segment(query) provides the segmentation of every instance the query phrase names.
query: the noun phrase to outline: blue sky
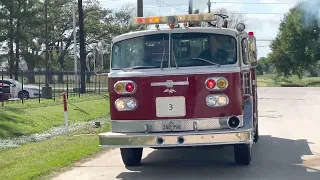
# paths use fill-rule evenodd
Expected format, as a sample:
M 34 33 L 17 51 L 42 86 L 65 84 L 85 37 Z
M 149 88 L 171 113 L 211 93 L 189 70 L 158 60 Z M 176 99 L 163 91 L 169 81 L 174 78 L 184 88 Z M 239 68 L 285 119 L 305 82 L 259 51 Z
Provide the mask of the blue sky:
M 284 14 L 288 12 L 288 10 L 294 6 L 296 2 L 300 1 L 302 0 L 211 0 L 212 5 L 211 9 L 213 10 L 216 8 L 225 8 L 231 11 L 238 13 L 248 13 L 250 14 L 245 14 L 247 31 L 253 31 L 257 38 L 258 52 L 258 56 L 261 57 L 266 56 L 270 51 L 269 47 L 270 41 L 268 41 L 276 37 L 279 25 Z M 145 14 L 150 13 L 157 15 L 188 14 L 188 4 L 189 0 L 144 0 L 144 10 Z M 105 8 L 115 9 L 119 9 L 123 4 L 128 3 L 136 3 L 138 0 L 99 0 Z M 193 0 L 193 9 L 198 9 L 202 12 L 207 12 L 207 0 Z M 272 3 L 270 4 L 245 4 L 247 3 Z M 264 14 L 253 14 L 255 13 L 266 13 Z M 280 3 L 278 4 L 271 4 L 273 3 Z M 274 14 L 267 14 L 269 13 L 276 13 Z

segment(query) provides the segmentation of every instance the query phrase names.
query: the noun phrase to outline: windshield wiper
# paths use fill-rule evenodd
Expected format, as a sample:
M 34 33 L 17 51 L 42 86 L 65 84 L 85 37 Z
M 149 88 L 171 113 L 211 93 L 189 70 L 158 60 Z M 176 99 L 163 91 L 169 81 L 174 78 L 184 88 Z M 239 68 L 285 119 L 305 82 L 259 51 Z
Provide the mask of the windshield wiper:
M 125 72 L 127 72 L 122 68 L 112 68 L 112 70 L 121 70 Z
M 152 68 L 156 68 L 156 66 L 133 66 L 126 69 L 145 69 Z
M 212 62 L 209 60 L 201 58 L 191 58 L 194 59 L 204 61 L 213 65 L 217 65 L 219 67 L 222 65 L 217 63 Z

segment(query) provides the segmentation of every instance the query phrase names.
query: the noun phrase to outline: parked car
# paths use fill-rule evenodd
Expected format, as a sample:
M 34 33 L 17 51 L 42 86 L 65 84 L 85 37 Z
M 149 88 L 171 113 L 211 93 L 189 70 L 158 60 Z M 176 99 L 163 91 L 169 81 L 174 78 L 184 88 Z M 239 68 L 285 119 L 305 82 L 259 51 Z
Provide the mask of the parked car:
M 10 92 L 11 92 L 10 90 L 10 86 L 6 84 L 0 83 L 0 102 L 9 100 L 11 95 Z
M 10 86 L 11 87 L 11 91 L 10 92 L 12 98 L 18 98 L 22 99 L 23 97 L 27 99 L 31 98 L 35 98 L 39 97 L 39 94 L 41 97 L 42 92 L 41 88 L 38 87 L 38 86 L 22 84 L 22 83 L 16 80 L 12 79 L 7 79 L 3 80 L 0 80 L 0 83 L 2 83 Z

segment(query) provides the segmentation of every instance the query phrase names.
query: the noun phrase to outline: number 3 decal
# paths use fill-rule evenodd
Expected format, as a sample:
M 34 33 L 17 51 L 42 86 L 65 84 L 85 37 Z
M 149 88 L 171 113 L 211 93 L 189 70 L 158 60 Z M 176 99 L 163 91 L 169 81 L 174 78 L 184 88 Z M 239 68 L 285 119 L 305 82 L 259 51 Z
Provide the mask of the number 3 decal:
M 171 104 L 169 104 L 169 110 L 173 110 L 173 105 Z

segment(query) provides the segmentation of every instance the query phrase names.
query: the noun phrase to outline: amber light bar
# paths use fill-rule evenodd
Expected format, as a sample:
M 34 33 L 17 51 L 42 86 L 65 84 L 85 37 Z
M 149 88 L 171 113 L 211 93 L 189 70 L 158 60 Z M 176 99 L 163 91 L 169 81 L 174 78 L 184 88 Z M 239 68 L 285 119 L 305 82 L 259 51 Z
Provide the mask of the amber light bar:
M 206 14 L 192 14 L 186 15 L 168 16 L 163 16 L 145 17 L 139 17 L 133 18 L 132 23 L 132 24 L 136 25 L 141 24 L 174 24 L 186 22 L 193 22 L 210 21 L 214 21 L 216 18 L 214 14 L 208 13 Z M 168 22 L 171 21 L 175 18 L 175 22 Z

